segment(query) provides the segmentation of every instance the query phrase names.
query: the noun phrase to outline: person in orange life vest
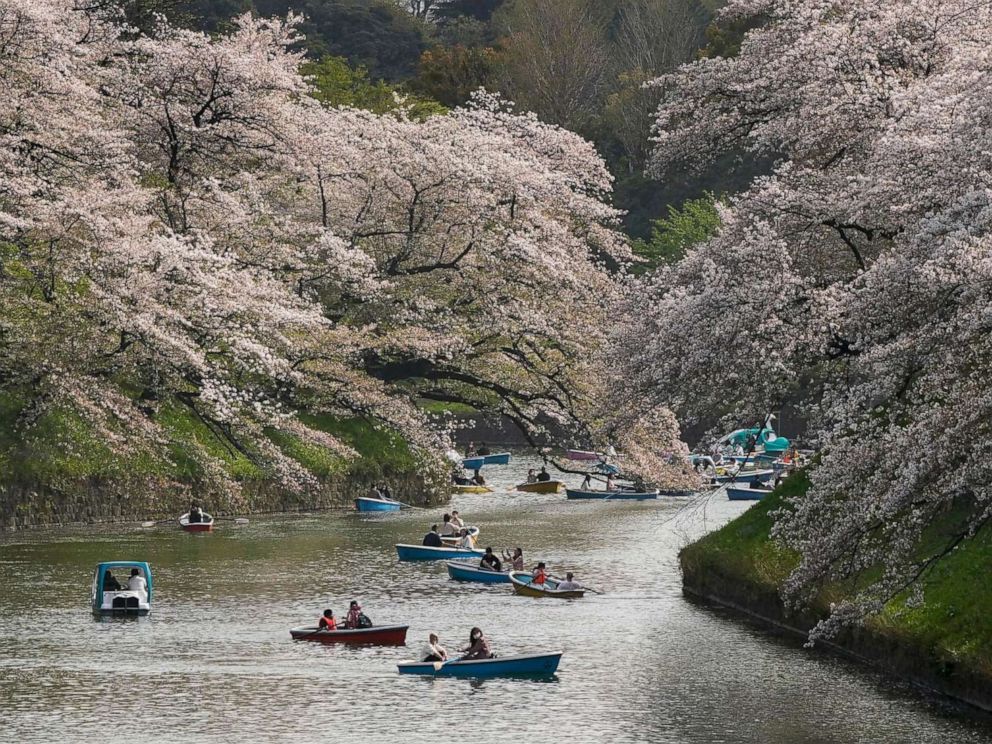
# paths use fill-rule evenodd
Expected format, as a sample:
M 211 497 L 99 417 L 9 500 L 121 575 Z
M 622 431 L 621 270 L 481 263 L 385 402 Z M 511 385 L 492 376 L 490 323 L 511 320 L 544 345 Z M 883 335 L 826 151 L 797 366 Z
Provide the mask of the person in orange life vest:
M 543 586 L 547 577 L 546 570 L 546 566 L 544 562 L 539 562 L 536 568 L 533 572 L 533 577 L 531 583 Z
M 320 618 L 318 624 L 318 630 L 336 630 L 337 628 L 332 609 L 325 609 L 322 616 Z

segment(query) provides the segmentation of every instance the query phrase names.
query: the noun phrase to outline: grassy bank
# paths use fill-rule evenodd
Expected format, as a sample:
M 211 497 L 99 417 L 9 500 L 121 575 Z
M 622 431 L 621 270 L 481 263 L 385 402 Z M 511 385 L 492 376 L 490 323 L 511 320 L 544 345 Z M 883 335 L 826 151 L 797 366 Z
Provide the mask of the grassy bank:
M 850 629 L 837 638 L 835 646 L 927 687 L 992 710 L 992 591 L 988 578 L 992 569 L 992 536 L 986 531 L 963 543 L 921 580 L 925 599 L 923 606 L 907 606 L 907 596 L 896 597 L 880 614 L 868 620 L 863 627 Z M 783 497 L 803 494 L 809 483 L 802 474 L 785 481 L 780 489 L 719 530 L 684 548 L 680 555 L 685 591 L 740 609 L 771 622 L 804 631 L 825 615 L 829 604 L 855 589 L 866 577 L 859 577 L 846 586 L 828 587 L 806 613 L 787 613 L 780 599 L 779 588 L 797 563 L 797 556 L 769 538 L 773 512 L 782 505 Z M 952 510 L 926 534 L 921 550 L 937 543 L 957 525 L 962 515 Z

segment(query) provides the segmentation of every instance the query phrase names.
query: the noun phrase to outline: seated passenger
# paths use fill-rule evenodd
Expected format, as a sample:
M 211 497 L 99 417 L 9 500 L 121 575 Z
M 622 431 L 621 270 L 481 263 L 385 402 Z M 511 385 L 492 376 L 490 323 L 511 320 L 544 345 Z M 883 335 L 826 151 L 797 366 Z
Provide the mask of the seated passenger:
M 488 641 L 479 627 L 473 627 L 470 633 L 470 646 L 462 650 L 464 655 L 460 658 L 464 660 L 481 659 L 492 658 L 492 653 Z
M 764 484 L 760 478 L 756 477 L 751 480 L 749 484 L 749 488 L 753 489 L 762 490 L 766 488 L 765 484 Z
M 449 537 L 456 536 L 460 533 L 457 527 L 452 523 L 450 514 L 445 513 L 443 516 L 443 522 L 440 533 L 442 537 Z
M 561 591 L 578 590 L 582 588 L 580 584 L 574 581 L 572 572 L 568 572 L 564 581 L 558 583 L 557 590 Z
M 439 636 L 435 633 L 430 633 L 428 641 L 424 647 L 423 653 L 424 655 L 422 661 L 428 662 L 447 661 L 447 656 L 446 649 L 439 644 Z
M 457 510 L 453 510 L 451 513 L 451 522 L 454 527 L 460 530 L 460 529 L 465 528 L 465 524 L 461 519 Z
M 191 506 L 188 515 L 188 521 L 190 524 L 197 523 L 201 523 L 203 520 L 201 511 L 199 506 L 194 503 Z
M 105 591 L 120 591 L 123 587 L 110 570 L 106 570 L 104 574 L 102 590 Z
M 485 479 L 479 470 L 475 470 L 472 480 L 473 485 L 483 486 L 487 485 Z
M 534 569 L 531 583 L 543 586 L 547 577 L 546 570 L 546 566 L 544 562 L 539 562 L 536 568 Z
M 468 549 L 474 549 L 475 543 L 474 537 L 471 535 L 467 529 L 462 529 L 459 534 L 460 538 L 458 545 L 459 548 Z
M 424 537 L 421 545 L 433 547 L 443 547 L 443 542 L 438 531 L 438 527 L 435 523 Z
M 532 468 L 528 470 L 526 481 L 527 484 L 537 483 L 537 476 L 535 470 Z
M 502 571 L 502 564 L 499 558 L 494 553 L 492 547 L 486 547 L 485 553 L 481 559 L 480 564 L 481 569 L 494 571 L 498 572 Z
M 477 451 L 477 456 L 487 456 L 491 454 L 490 450 L 484 442 L 481 442 L 479 447 Z
M 136 568 L 132 568 L 128 582 L 128 590 L 142 593 L 147 596 L 147 584 L 146 580 L 142 574 L 140 569 Z
M 318 623 L 318 630 L 331 630 L 329 631 L 337 630 L 336 620 L 331 609 L 325 609 Z
M 346 627 L 354 629 L 371 627 L 373 622 L 362 612 L 362 608 L 356 600 L 351 600 L 346 620 Z
M 546 467 L 542 466 L 537 476 L 537 481 L 542 482 L 550 481 L 550 474 L 547 472 Z

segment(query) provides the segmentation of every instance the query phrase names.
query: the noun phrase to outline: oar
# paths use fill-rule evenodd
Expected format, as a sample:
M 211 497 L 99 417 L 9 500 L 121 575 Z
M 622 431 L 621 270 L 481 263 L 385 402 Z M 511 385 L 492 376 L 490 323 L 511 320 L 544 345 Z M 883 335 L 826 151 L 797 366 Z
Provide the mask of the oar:
M 167 523 L 175 521 L 174 518 L 152 521 L 141 522 L 141 527 L 145 528 Z
M 433 662 L 433 666 L 435 673 L 440 671 L 443 667 L 459 659 L 456 657 L 443 662 L 437 661 Z
M 311 637 L 327 629 L 319 628 L 297 639 L 298 640 L 303 640 Z M 330 632 L 332 631 L 327 631 Z
M 249 519 L 242 517 L 215 517 L 213 521 L 231 521 L 237 524 L 244 525 L 249 523 Z

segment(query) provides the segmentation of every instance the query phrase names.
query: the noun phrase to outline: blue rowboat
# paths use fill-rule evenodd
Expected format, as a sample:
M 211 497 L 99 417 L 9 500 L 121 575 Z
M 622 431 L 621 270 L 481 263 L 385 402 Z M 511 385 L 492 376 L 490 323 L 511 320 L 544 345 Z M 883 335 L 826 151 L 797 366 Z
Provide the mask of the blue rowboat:
M 733 483 L 749 483 L 756 479 L 763 483 L 766 483 L 775 477 L 775 471 L 771 469 L 760 470 L 742 471 L 735 474 L 722 475 L 713 477 L 713 481 L 720 484 Z
M 398 502 L 384 499 L 377 499 L 365 497 L 360 497 L 355 499 L 355 503 L 356 509 L 360 512 L 378 512 L 399 511 L 402 505 Z
M 468 458 L 462 460 L 462 467 L 467 470 L 478 470 L 482 468 L 485 463 L 485 457 L 481 456 Z
M 510 583 L 509 572 L 498 572 L 484 569 L 460 560 L 446 562 L 449 577 L 457 581 L 474 582 L 491 584 L 504 583 Z
M 510 452 L 504 452 L 502 453 L 497 453 L 484 456 L 484 463 L 488 465 L 505 465 L 509 463 L 510 459 Z
M 727 494 L 729 500 L 760 500 L 765 496 L 771 493 L 773 489 L 754 489 L 747 487 L 727 486 Z
M 563 652 L 555 653 L 507 656 L 489 659 L 467 660 L 454 660 L 446 662 L 410 662 L 398 664 L 399 674 L 422 675 L 440 677 L 471 677 L 475 678 L 505 676 L 550 676 L 556 672 Z
M 461 557 L 468 558 L 479 558 L 484 554 L 484 550 L 449 547 L 435 547 L 419 545 L 396 544 L 397 553 L 400 561 L 417 561 L 450 560 Z
M 630 490 L 600 491 L 589 491 L 573 489 L 566 489 L 566 496 L 568 500 L 585 499 L 610 500 L 649 500 L 658 498 L 659 492 L 657 489 L 642 492 Z

